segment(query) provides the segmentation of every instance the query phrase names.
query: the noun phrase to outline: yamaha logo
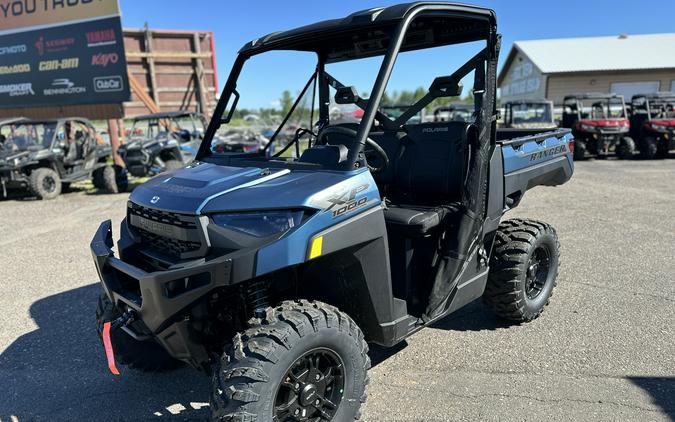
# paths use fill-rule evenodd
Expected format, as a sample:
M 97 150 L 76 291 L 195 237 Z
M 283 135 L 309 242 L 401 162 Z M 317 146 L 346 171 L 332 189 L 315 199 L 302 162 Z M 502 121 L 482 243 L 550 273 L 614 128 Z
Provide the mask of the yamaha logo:
M 153 196 L 150 201 L 151 204 L 156 204 L 160 199 L 160 197 L 158 196 Z

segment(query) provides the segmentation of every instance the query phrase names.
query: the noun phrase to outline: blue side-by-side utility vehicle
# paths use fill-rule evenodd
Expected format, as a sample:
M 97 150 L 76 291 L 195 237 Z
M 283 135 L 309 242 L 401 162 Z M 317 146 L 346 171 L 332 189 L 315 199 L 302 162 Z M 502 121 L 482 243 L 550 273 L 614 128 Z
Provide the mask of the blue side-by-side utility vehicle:
M 366 10 L 348 16 L 258 38 L 241 48 L 194 162 L 185 168 L 158 176 L 132 192 L 115 253 L 110 220 L 102 223 L 90 245 L 103 290 L 97 309 L 98 326 L 113 373 L 117 362 L 142 370 L 163 370 L 185 362 L 212 375 L 211 416 L 222 421 L 355 420 L 366 397 L 369 343 L 391 346 L 480 297 L 501 317 L 522 322 L 537 318 L 548 303 L 559 271 L 559 242 L 554 228 L 543 222 L 525 219 L 501 220 L 505 212 L 518 205 L 526 191 L 538 185 L 555 186 L 567 182 L 573 174 L 573 140 L 569 130 L 496 130 L 496 71 L 500 41 L 492 9 L 439 2 L 420 2 Z M 218 152 L 211 144 L 217 129 L 229 123 L 239 99 L 237 84 L 248 58 L 278 50 L 316 52 L 316 66 L 307 70 L 309 78 L 299 99 L 313 86 L 318 97 L 316 121 L 297 129 L 295 138 L 271 157 L 264 151 L 249 154 Z M 399 53 L 463 43 L 479 43 L 479 52 L 451 73 L 436 76 L 427 93 L 393 120 L 378 109 Z M 472 73 L 474 112 L 472 122 L 407 123 L 436 98 L 460 96 L 461 79 Z M 346 86 L 326 70 L 333 63 L 379 56 L 382 60 L 373 87 Z M 333 97 L 337 104 L 353 104 L 365 110 L 359 123 L 331 123 L 329 106 Z M 310 139 L 309 147 L 296 158 L 283 158 L 301 137 Z M 370 98 L 362 98 L 358 93 L 370 88 Z

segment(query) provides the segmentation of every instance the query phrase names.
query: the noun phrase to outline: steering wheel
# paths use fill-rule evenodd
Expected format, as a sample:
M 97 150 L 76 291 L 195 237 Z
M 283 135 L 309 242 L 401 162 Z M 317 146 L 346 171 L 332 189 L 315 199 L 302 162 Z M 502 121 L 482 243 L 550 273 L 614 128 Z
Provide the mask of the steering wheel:
M 378 167 L 374 166 L 369 163 L 366 156 L 366 162 L 371 173 L 375 174 L 383 172 L 388 167 L 390 163 L 388 156 L 382 147 L 369 137 L 366 137 L 366 145 L 371 148 L 368 152 L 364 148 L 364 155 L 368 155 L 370 152 L 374 152 L 376 156 L 380 159 L 381 163 Z M 316 144 L 323 144 L 323 139 L 330 134 L 337 134 L 354 138 L 357 136 L 357 131 L 343 126 L 330 126 L 323 129 L 319 134 L 316 141 Z

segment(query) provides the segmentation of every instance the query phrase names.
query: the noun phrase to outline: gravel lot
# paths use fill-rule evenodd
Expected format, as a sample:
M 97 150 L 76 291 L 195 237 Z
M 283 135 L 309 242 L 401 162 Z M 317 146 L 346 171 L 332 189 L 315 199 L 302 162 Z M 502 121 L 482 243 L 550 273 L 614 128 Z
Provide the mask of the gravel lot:
M 541 318 L 527 325 L 510 326 L 493 317 L 478 301 L 429 329 L 422 330 L 393 352 L 374 348 L 369 400 L 364 410 L 365 421 L 530 420 L 675 420 L 675 158 L 655 161 L 591 161 L 579 163 L 572 182 L 557 188 L 538 188 L 528 193 L 519 208 L 509 215 L 542 219 L 557 227 L 563 250 L 562 269 L 552 302 Z M 203 420 L 207 414 L 210 379 L 187 368 L 158 376 L 125 370 L 119 378 L 109 374 L 94 329 L 94 307 L 99 288 L 87 244 L 101 220 L 111 218 L 116 228 L 124 213 L 127 195 L 98 195 L 80 191 L 65 194 L 53 201 L 9 200 L 0 202 L 0 421 L 143 420 Z

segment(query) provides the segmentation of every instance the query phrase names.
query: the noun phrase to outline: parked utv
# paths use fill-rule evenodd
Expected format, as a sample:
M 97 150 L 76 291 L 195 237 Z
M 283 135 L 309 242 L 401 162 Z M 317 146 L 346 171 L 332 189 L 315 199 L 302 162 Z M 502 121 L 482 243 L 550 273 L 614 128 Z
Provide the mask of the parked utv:
M 138 177 L 151 176 L 158 174 L 166 170 L 172 170 L 180 168 L 193 160 L 197 149 L 203 137 L 206 123 L 203 115 L 184 110 L 171 112 L 163 112 L 135 117 L 129 136 L 129 142 L 120 146 L 118 153 L 123 159 L 128 170 L 131 174 Z
M 658 92 L 660 93 L 645 94 L 633 96 L 631 102 L 631 115 L 630 119 L 631 135 L 635 140 L 641 156 L 648 159 L 667 156 L 669 151 L 675 149 L 675 92 Z
M 451 104 L 449 105 L 439 106 L 433 109 L 433 122 L 449 122 L 453 121 L 464 122 L 469 122 L 473 120 L 473 106 L 466 104 Z
M 410 104 L 397 104 L 393 105 L 384 105 L 380 107 L 380 111 L 387 117 L 392 120 L 395 120 L 408 110 L 410 108 Z M 417 124 L 425 122 L 425 109 L 421 109 L 420 112 L 410 118 L 406 123 L 409 124 Z
M 53 199 L 61 193 L 63 187 L 67 187 L 72 183 L 91 178 L 95 187 L 110 193 L 115 193 L 126 190 L 127 184 L 126 175 L 122 169 L 108 164 L 111 154 L 111 147 L 100 138 L 89 120 L 75 117 L 52 120 L 38 120 L 18 119 L 3 122 L 0 126 L 0 181 L 3 197 L 7 196 L 9 190 L 26 190 L 39 199 Z
M 114 256 L 111 221 L 102 222 L 90 245 L 103 289 L 97 312 L 98 325 L 112 372 L 118 372 L 114 360 L 141 370 L 168 370 L 180 360 L 213 375 L 211 414 L 216 421 L 355 420 L 366 397 L 369 342 L 391 346 L 480 297 L 500 316 L 522 323 L 538 317 L 549 301 L 558 274 L 560 250 L 556 231 L 545 222 L 523 219 L 501 221 L 504 212 L 518 205 L 526 191 L 537 185 L 556 186 L 570 180 L 573 170 L 571 133 L 564 129 L 542 133 L 532 130 L 496 130 L 496 72 L 500 41 L 494 11 L 482 7 L 422 2 L 365 10 L 348 16 L 258 38 L 240 49 L 195 161 L 185 168 L 153 179 L 132 192 Z M 239 100 L 238 82 L 255 56 L 280 51 L 312 52 L 318 63 L 306 64 L 308 82 L 298 98 L 316 91 L 318 115 L 296 131 L 294 142 L 307 135 L 314 140 L 298 159 L 260 154 L 226 154 L 213 151 L 212 138 L 220 126 L 228 124 Z M 394 120 L 379 112 L 385 89 L 398 56 L 410 51 L 472 42 L 478 52 L 452 73 L 436 76 L 425 95 Z M 470 122 L 404 123 L 437 98 L 460 96 L 464 76 L 472 76 L 475 119 Z M 366 57 L 382 59 L 373 87 L 346 86 L 327 70 Z M 340 104 L 352 103 L 365 111 L 359 124 L 333 125 L 330 119 L 330 97 Z M 297 100 L 283 122 L 295 113 Z M 359 92 L 371 92 L 369 99 L 359 97 Z
M 526 129 L 552 129 L 557 127 L 553 115 L 553 102 L 546 100 L 524 100 L 507 102 L 504 105 L 503 127 L 507 128 Z
M 601 158 L 607 157 L 612 151 L 621 159 L 627 159 L 633 156 L 635 149 L 635 143 L 629 135 L 629 121 L 623 96 L 614 94 L 590 93 L 579 95 L 571 95 L 564 97 L 563 104 L 562 127 L 571 128 L 575 139 L 574 160 L 584 159 L 589 154 Z

